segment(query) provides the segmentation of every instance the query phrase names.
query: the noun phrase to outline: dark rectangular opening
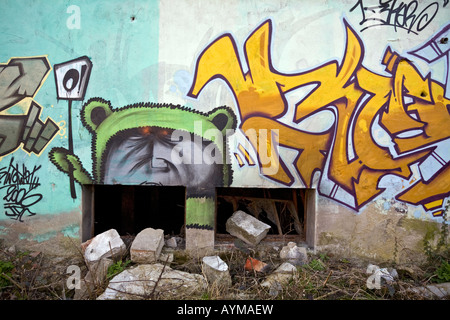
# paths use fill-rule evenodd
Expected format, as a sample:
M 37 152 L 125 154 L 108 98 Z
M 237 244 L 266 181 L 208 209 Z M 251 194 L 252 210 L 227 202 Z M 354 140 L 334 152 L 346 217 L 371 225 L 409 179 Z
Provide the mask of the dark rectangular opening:
M 84 186 L 83 195 L 87 194 L 85 202 L 83 199 L 83 238 L 89 238 L 112 228 L 117 230 L 120 235 L 135 235 L 144 229 L 150 227 L 156 229 L 163 229 L 165 234 L 179 235 L 180 233 L 184 233 L 185 213 L 185 188 L 176 186 L 107 185 L 92 185 L 88 186 Z M 84 235 L 90 232 L 90 236 Z
M 289 239 L 300 241 L 305 241 L 306 237 L 306 189 L 284 188 L 227 188 L 216 188 L 216 239 L 227 239 L 226 222 L 236 210 L 241 210 L 255 217 L 259 220 L 271 226 L 267 238 L 269 240 L 285 239 Z

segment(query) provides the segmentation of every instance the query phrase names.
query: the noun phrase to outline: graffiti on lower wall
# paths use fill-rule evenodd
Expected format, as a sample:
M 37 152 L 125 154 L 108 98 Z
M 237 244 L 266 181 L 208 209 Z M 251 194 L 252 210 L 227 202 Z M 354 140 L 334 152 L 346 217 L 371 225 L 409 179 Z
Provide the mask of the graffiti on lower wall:
M 315 174 L 320 173 L 318 189 L 321 195 L 332 199 L 357 211 L 385 191 L 380 182 L 384 177 L 395 176 L 405 180 L 404 189 L 396 194 L 396 199 L 414 205 L 421 205 L 435 216 L 442 215 L 443 201 L 450 193 L 450 160 L 449 93 L 443 84 L 432 79 L 430 74 L 423 76 L 412 62 L 387 47 L 381 61 L 388 75 L 381 75 L 366 68 L 363 63 L 365 51 L 363 42 L 347 21 L 343 20 L 346 33 L 345 53 L 341 61 L 331 61 L 310 70 L 293 74 L 279 73 L 272 64 L 271 55 L 272 20 L 266 20 L 251 33 L 244 43 L 244 56 L 240 56 L 235 39 L 228 33 L 219 37 L 208 45 L 200 54 L 196 63 L 194 79 L 188 95 L 193 98 L 198 98 L 204 88 L 214 79 L 222 79 L 233 93 L 239 115 L 239 127 L 245 135 L 250 129 L 278 130 L 277 142 L 280 147 L 295 150 L 298 154 L 293 164 L 295 173 L 268 139 L 267 143 L 272 156 L 270 163 L 262 163 L 258 152 L 261 139 L 246 135 L 257 155 L 261 173 L 265 177 L 282 185 L 291 186 L 295 181 L 296 173 L 306 188 L 312 187 Z M 428 61 L 435 60 L 448 55 L 449 46 L 448 41 L 439 41 L 449 32 L 449 24 L 419 49 L 411 52 Z M 334 121 L 319 131 L 301 125 L 325 113 L 332 115 Z M 308 94 L 293 106 L 288 104 L 286 95 L 295 90 L 310 86 Z M 293 107 L 293 118 L 290 122 L 282 118 Z
M 42 56 L 34 57 L 11 58 L 8 62 L 0 65 L 0 157 L 11 155 L 20 148 L 30 155 L 35 154 L 39 156 L 59 131 L 58 125 L 50 118 L 42 122 L 41 115 L 43 108 L 33 99 L 45 81 L 51 69 L 47 57 Z M 4 213 L 7 217 L 23 222 L 23 217 L 35 215 L 33 207 L 42 200 L 43 195 L 36 190 L 40 185 L 39 178 L 36 173 L 41 169 L 41 165 L 34 165 L 31 170 L 24 163 L 18 164 L 13 155 L 9 161 L 8 165 L 0 167 L 0 190 L 2 190 Z M 20 105 L 15 112 L 10 112 L 11 108 Z
M 22 217 L 26 214 L 32 216 L 36 214 L 36 213 L 32 211 L 32 207 L 39 202 L 44 197 L 35 190 L 40 186 L 40 180 L 36 173 L 41 169 L 41 166 L 34 166 L 31 170 L 26 167 L 25 164 L 20 165 L 14 162 L 14 157 L 12 157 L 7 167 L 0 167 L 0 190 L 6 190 L 6 194 L 3 198 L 4 204 L 5 215 L 13 219 L 23 222 Z

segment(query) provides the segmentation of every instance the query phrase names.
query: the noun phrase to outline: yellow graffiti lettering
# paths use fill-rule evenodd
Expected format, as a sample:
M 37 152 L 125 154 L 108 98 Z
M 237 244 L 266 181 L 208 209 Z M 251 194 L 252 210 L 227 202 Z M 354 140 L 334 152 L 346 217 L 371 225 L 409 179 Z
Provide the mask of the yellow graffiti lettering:
M 273 67 L 270 59 L 271 21 L 269 20 L 259 26 L 247 39 L 244 46 L 245 57 L 239 57 L 237 46 L 230 33 L 212 42 L 200 55 L 197 62 L 194 79 L 189 95 L 196 98 L 211 80 L 223 79 L 234 94 L 240 118 L 240 126 L 258 156 L 258 163 L 262 175 L 281 184 L 290 185 L 295 182 L 295 177 L 275 146 L 280 146 L 299 152 L 293 164 L 305 187 L 311 187 L 314 174 L 320 170 L 322 178 L 318 189 L 325 195 L 358 210 L 385 190 L 378 185 L 382 177 L 390 175 L 409 180 L 412 176 L 411 165 L 418 165 L 423 179 L 415 179 L 397 198 L 409 203 L 423 206 L 427 211 L 443 205 L 442 200 L 450 194 L 448 160 L 443 152 L 433 151 L 437 146 L 450 138 L 449 100 L 445 98 L 444 87 L 439 83 L 421 75 L 412 62 L 400 56 L 388 47 L 381 61 L 389 75 L 376 74 L 363 66 L 363 42 L 345 20 L 346 40 L 345 53 L 341 62 L 331 61 L 311 70 L 293 74 L 280 73 Z M 328 129 L 320 133 L 301 130 L 295 125 L 323 110 L 332 111 L 335 123 Z M 285 95 L 292 90 L 309 85 L 315 85 L 306 97 L 295 105 L 292 125 L 278 120 L 289 110 Z M 259 130 L 276 130 L 278 135 L 265 138 L 258 135 Z M 353 197 L 355 204 L 348 204 L 337 191 L 336 185 L 348 196 Z M 382 135 L 389 139 L 379 140 L 376 135 Z

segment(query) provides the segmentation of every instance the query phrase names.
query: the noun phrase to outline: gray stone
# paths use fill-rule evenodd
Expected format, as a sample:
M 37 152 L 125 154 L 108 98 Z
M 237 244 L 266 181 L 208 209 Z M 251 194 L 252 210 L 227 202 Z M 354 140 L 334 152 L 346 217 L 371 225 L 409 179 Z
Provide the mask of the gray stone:
M 13 245 L 9 247 L 7 251 L 8 253 L 12 254 L 16 254 L 16 249 L 15 245 Z
M 189 273 L 172 269 L 159 263 L 153 264 L 141 264 L 129 269 L 125 270 L 116 276 L 110 281 L 106 290 L 96 300 L 131 300 L 164 298 L 169 299 L 177 299 L 188 298 L 192 299 L 196 295 L 200 295 L 207 287 L 207 281 L 202 275 Z
M 89 265 L 89 270 L 85 277 L 85 280 L 95 284 L 97 285 L 101 285 L 106 281 L 108 269 L 110 266 L 114 264 L 114 260 L 107 258 L 100 259 L 102 260 L 96 262 Z
M 254 217 L 244 212 L 239 210 L 234 213 L 226 222 L 226 231 L 230 234 L 251 245 L 255 245 L 259 243 L 267 234 L 270 228 L 270 226 L 260 221 Z
M 114 263 L 112 259 L 106 258 L 101 259 L 101 260 L 91 263 L 88 267 L 89 270 L 84 278 L 80 282 L 80 288 L 75 288 L 74 300 L 78 300 L 89 299 L 95 296 L 97 289 L 102 287 L 106 283 L 107 277 L 108 268 Z
M 448 283 L 444 283 L 428 285 L 424 287 L 413 288 L 412 290 L 416 293 L 430 299 L 444 299 L 450 297 L 450 282 L 446 282 Z
M 164 231 L 160 229 L 146 228 L 137 234 L 131 246 L 130 251 L 131 260 L 136 263 L 149 263 L 156 262 L 160 255 L 162 249 L 164 245 Z
M 169 264 L 173 262 L 174 258 L 174 254 L 172 253 L 161 252 L 159 256 L 158 261 L 162 262 L 163 264 L 165 263 Z
M 288 262 L 285 262 L 281 264 L 273 273 L 291 274 L 296 274 L 298 271 L 296 266 Z
M 119 258 L 126 253 L 126 246 L 118 233 L 115 229 L 111 229 L 94 237 L 85 250 L 84 255 L 86 262 L 89 264 L 96 262 L 104 258 Z
M 288 262 L 285 262 L 279 266 L 275 271 L 266 277 L 265 281 L 261 282 L 261 286 L 269 289 L 269 295 L 276 296 L 282 290 L 283 286 L 287 285 L 298 273 L 297 268 L 292 264 Z
M 214 285 L 222 288 L 226 288 L 230 287 L 232 282 L 228 266 L 219 256 L 205 256 L 202 260 L 202 271 L 206 278 L 208 282 L 212 285 Z
M 73 299 L 76 300 L 85 300 L 95 298 L 96 290 L 96 288 L 94 284 L 84 279 L 80 280 L 80 287 L 76 289 L 75 288 L 75 293 Z
M 170 238 L 165 241 L 165 245 L 168 247 L 173 248 L 177 248 L 178 244 L 177 243 L 177 239 L 176 237 L 172 237 Z
M 292 242 L 290 242 L 280 250 L 280 258 L 284 260 L 286 260 L 292 264 L 297 265 L 302 265 L 306 263 L 307 263 L 307 252 L 305 247 L 298 247 L 296 243 Z

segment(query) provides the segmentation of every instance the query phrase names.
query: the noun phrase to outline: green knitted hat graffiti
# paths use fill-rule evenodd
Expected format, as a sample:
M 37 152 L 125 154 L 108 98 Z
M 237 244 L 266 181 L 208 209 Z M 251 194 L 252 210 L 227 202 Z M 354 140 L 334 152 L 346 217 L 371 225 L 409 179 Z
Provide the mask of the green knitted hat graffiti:
M 83 107 L 81 114 L 82 121 L 85 127 L 94 135 L 93 140 L 92 152 L 94 171 L 93 173 L 95 182 L 99 183 L 101 179 L 101 169 L 102 161 L 109 142 L 116 134 L 130 129 L 144 127 L 156 127 L 177 130 L 183 130 L 190 133 L 200 135 L 204 139 L 214 142 L 214 137 L 208 137 L 204 134 L 211 129 L 219 130 L 224 136 L 227 129 L 234 129 L 236 126 L 236 119 L 234 113 L 227 107 L 219 107 L 207 113 L 198 112 L 179 105 L 147 103 L 140 103 L 131 105 L 118 109 L 112 109 L 110 102 L 100 98 L 91 98 Z M 226 165 L 223 166 L 224 180 L 224 185 L 229 185 L 231 182 L 230 168 Z M 223 157 L 223 163 L 229 163 L 227 157 L 223 144 L 216 144 Z M 200 120 L 201 126 L 194 127 Z

